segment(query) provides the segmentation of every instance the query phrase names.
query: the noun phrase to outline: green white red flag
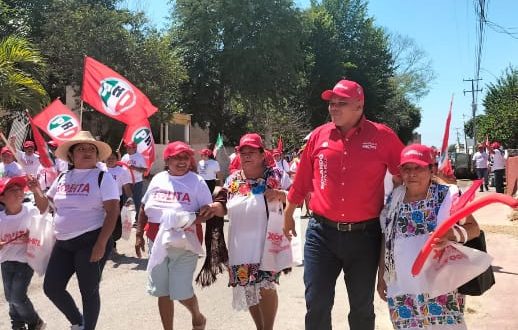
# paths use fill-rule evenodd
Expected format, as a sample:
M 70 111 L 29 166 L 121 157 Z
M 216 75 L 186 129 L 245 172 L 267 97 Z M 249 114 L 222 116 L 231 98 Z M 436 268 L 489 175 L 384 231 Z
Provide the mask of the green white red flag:
M 60 144 L 76 135 L 81 129 L 79 120 L 75 114 L 58 99 L 56 99 L 32 119 L 33 123 L 41 129 L 54 141 L 59 144 Z
M 218 136 L 216 142 L 214 146 L 214 151 L 213 149 L 214 158 L 215 156 L 216 158 L 218 151 L 224 147 L 223 142 L 223 138 L 221 134 L 222 133 L 218 133 Z
M 146 119 L 144 119 L 139 123 L 127 126 L 123 136 L 123 139 L 126 144 L 132 142 L 134 142 L 137 146 L 137 152 L 141 154 L 145 158 L 147 166 L 147 172 L 144 174 L 147 175 L 151 169 L 152 166 L 155 159 L 155 144 L 150 125 L 149 121 Z
M 112 118 L 129 125 L 141 123 L 143 119 L 147 119 L 158 110 L 143 93 L 125 78 L 105 65 L 90 57 L 85 57 L 83 79 L 82 93 L 81 98 L 96 110 Z

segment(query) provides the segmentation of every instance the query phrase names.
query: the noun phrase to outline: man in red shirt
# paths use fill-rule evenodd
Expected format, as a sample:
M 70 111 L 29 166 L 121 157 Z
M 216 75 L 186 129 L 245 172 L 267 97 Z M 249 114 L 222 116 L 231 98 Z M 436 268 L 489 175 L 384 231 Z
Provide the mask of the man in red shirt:
M 387 169 L 394 175 L 398 174 L 399 155 L 404 146 L 394 132 L 387 126 L 369 121 L 363 116 L 364 96 L 362 87 L 354 81 L 340 80 L 333 89 L 322 92 L 322 99 L 328 102 L 331 122 L 318 127 L 312 132 L 300 161 L 297 174 L 288 195 L 285 213 L 284 233 L 289 237 L 296 234 L 294 227 L 293 212 L 297 205 L 301 204 L 307 193 L 311 193 L 310 209 L 315 213 L 308 223 L 304 253 L 304 268 L 305 295 L 307 311 L 305 321 L 306 329 L 317 330 L 331 329 L 331 310 L 333 305 L 336 280 L 342 269 L 349 299 L 350 311 L 348 318 L 351 330 L 365 330 L 374 329 L 375 314 L 373 304 L 376 274 L 380 255 L 381 233 L 378 217 L 383 206 L 384 194 L 383 182 Z

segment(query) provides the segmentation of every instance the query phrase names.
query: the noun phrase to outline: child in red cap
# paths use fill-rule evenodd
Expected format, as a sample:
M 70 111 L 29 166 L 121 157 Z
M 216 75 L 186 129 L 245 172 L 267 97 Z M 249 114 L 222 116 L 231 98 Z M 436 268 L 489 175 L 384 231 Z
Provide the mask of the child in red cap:
M 3 285 L 6 299 L 9 305 L 9 314 L 11 319 L 12 329 L 19 330 L 23 329 L 36 330 L 44 329 L 46 325 L 37 313 L 27 295 L 27 291 L 34 272 L 27 262 L 26 252 L 27 248 L 28 226 L 33 217 L 47 210 L 48 202 L 40 189 L 38 181 L 32 177 L 27 178 L 22 176 L 0 179 L 0 201 L 5 205 L 5 209 L 0 212 L 0 259 Z M 23 203 L 24 195 L 24 189 L 27 185 L 34 194 L 37 207 L 27 203 Z

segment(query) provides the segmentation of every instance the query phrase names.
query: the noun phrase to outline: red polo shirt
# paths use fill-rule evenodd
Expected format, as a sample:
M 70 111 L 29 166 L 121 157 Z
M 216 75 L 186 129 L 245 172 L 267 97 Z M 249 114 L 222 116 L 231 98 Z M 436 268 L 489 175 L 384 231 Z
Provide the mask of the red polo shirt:
M 313 212 L 334 221 L 345 222 L 359 222 L 378 217 L 383 206 L 384 190 L 383 183 L 387 168 L 393 174 L 399 174 L 398 164 L 401 152 L 404 146 L 395 133 L 387 126 L 369 121 L 363 117 L 357 126 L 343 135 L 333 122 L 324 124 L 313 131 L 300 160 L 295 179 L 288 195 L 288 200 L 292 203 L 301 204 L 308 192 L 312 192 L 311 196 L 310 207 Z

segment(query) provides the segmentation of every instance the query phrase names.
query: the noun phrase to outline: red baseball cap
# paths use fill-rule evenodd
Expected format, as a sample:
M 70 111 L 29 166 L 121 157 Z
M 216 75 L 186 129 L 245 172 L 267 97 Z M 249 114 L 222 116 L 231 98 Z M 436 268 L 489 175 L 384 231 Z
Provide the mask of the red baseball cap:
M 14 156 L 13 152 L 6 146 L 5 146 L 1 148 L 0 154 L 4 155 L 2 154 L 8 153 Z
M 35 148 L 35 143 L 32 141 L 28 140 L 24 142 L 23 147 L 24 148 L 28 148 L 30 147 Z
M 363 88 L 357 83 L 353 81 L 347 80 L 340 80 L 333 88 L 332 90 L 326 90 L 321 94 L 321 98 L 326 101 L 328 101 L 334 96 L 350 99 L 355 99 L 360 101 L 364 101 L 364 97 Z
M 201 155 L 209 156 L 209 158 L 212 154 L 212 151 L 210 149 L 206 148 L 204 150 L 203 148 L 200 152 Z
M 259 134 L 255 133 L 250 133 L 243 135 L 240 140 L 239 147 L 238 145 L 239 151 L 242 147 L 247 146 L 258 149 L 261 148 L 265 149 L 264 148 L 261 136 Z
M 3 194 L 5 190 L 11 186 L 16 185 L 20 186 L 21 188 L 25 188 L 27 184 L 27 178 L 24 176 L 19 176 L 15 177 L 4 177 L 0 179 L 0 194 Z
M 172 142 L 167 145 L 163 152 L 163 159 L 166 160 L 171 157 L 173 157 L 183 152 L 187 152 L 190 156 L 194 156 L 194 152 L 186 143 L 179 141 L 174 141 L 176 142 Z
M 58 144 L 54 141 L 52 140 L 47 143 L 48 145 L 49 146 L 55 148 L 59 147 L 58 146 Z
M 137 148 L 137 144 L 134 142 L 132 141 L 124 144 L 126 148 Z
M 495 141 L 495 142 L 492 143 L 491 146 L 492 149 L 499 149 L 501 147 L 500 143 Z
M 413 144 L 404 148 L 401 153 L 400 166 L 402 166 L 408 163 L 414 163 L 420 166 L 427 166 L 433 164 L 434 162 L 432 155 L 432 150 L 427 146 L 419 144 Z

